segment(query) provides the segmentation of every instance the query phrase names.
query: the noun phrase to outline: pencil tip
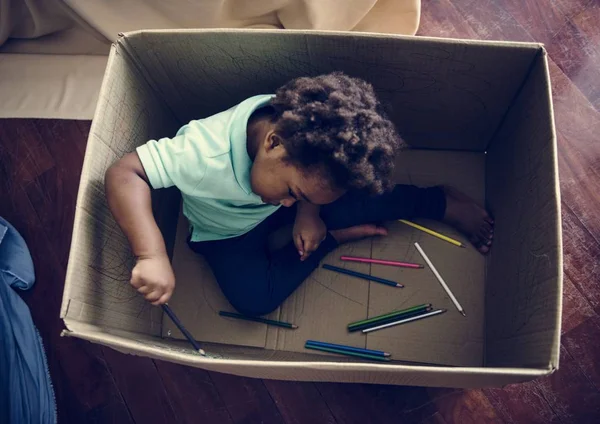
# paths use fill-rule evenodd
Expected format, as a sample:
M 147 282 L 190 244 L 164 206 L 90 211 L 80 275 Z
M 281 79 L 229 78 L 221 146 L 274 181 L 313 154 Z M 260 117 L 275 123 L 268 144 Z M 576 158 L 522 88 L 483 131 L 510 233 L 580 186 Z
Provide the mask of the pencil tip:
M 466 316 L 466 314 L 464 310 L 461 310 L 460 312 L 465 318 Z
M 206 356 L 206 354 L 204 350 L 203 349 L 199 349 L 198 351 L 202 356 Z
M 298 327 L 298 325 L 292 325 L 292 329 L 297 329 Z
M 459 247 L 464 248 L 466 248 L 466 246 L 462 244 L 460 244 Z
M 404 285 L 403 285 L 399 283 L 397 283 L 396 286 L 400 288 L 404 288 Z
M 385 358 L 386 357 L 390 357 L 392 355 L 389 353 L 384 353 Z

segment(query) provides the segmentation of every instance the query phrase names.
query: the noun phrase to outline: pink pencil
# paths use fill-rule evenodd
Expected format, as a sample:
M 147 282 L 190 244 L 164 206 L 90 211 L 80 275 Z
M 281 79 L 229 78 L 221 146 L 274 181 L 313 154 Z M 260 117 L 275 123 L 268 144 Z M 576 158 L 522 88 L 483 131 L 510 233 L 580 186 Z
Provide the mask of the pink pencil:
M 343 261 L 348 261 L 366 263 L 371 263 L 383 265 L 394 266 L 407 268 L 420 269 L 425 267 L 421 264 L 384 260 L 367 258 L 359 257 L 346 256 L 342 256 L 339 258 Z

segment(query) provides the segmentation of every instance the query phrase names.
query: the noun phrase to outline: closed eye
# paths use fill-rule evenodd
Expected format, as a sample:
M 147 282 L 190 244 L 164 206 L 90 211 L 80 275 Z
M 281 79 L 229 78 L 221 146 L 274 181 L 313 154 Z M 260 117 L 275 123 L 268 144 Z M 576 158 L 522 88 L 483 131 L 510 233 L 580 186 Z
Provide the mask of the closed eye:
M 294 193 L 290 187 L 288 190 L 288 194 L 293 198 L 296 200 L 298 200 L 298 198 Z

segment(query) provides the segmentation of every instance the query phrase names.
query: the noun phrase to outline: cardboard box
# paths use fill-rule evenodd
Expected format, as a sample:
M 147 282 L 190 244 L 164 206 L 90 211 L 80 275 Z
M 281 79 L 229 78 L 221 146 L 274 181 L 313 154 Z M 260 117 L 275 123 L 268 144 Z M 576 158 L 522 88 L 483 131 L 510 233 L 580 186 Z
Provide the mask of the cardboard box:
M 555 137 L 546 51 L 538 44 L 470 41 L 348 33 L 238 30 L 137 31 L 123 35 L 113 47 L 88 143 L 82 175 L 61 315 L 67 329 L 63 334 L 110 346 L 120 351 L 238 375 L 279 379 L 462 387 L 499 386 L 549 374 L 558 367 L 562 282 L 561 232 Z M 153 192 L 154 212 L 166 239 L 176 272 L 177 286 L 170 305 L 210 355 L 205 358 L 195 354 L 160 309 L 147 304 L 128 284 L 133 258 L 126 241 L 107 207 L 103 184 L 104 172 L 114 161 L 152 138 L 171 136 L 187 121 L 215 114 L 255 94 L 270 93 L 292 78 L 338 70 L 371 81 L 384 102 L 390 104 L 399 131 L 414 149 L 399 156 L 396 181 L 425 186 L 442 183 L 456 186 L 487 206 L 497 222 L 492 253 L 482 257 L 473 248 L 459 249 L 398 223 L 390 223 L 390 236 L 342 246 L 324 261 L 403 282 L 407 288 L 395 289 L 318 269 L 271 317 L 297 323 L 301 328 L 292 331 L 218 317 L 219 309 L 231 310 L 206 264 L 186 247 L 187 223 L 179 216 L 180 200 L 176 189 Z M 445 315 L 365 335 L 345 331 L 349 322 L 427 301 L 449 310 Z M 460 316 L 428 268 L 419 271 L 339 262 L 340 253 L 421 262 L 412 242 L 419 241 L 466 310 L 467 318 Z M 395 361 L 381 364 L 307 351 L 302 346 L 308 338 L 390 351 Z M 429 222 L 425 224 L 464 241 L 464 237 L 443 224 Z

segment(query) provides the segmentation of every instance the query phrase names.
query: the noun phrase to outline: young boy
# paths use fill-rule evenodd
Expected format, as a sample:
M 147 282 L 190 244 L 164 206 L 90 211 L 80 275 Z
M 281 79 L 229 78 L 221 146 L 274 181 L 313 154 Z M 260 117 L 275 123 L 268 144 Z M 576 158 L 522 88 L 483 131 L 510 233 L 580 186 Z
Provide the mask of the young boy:
M 376 223 L 387 220 L 421 217 L 445 221 L 464 232 L 483 254 L 488 251 L 493 235 L 493 223 L 486 211 L 455 189 L 444 187 L 422 188 L 391 184 L 395 156 L 403 144 L 393 125 L 382 112 L 372 86 L 361 80 L 337 73 L 317 77 L 296 79 L 277 90 L 276 94 L 251 97 L 229 110 L 205 119 L 193 121 L 181 128 L 175 137 L 152 140 L 112 165 L 106 174 L 106 193 L 112 213 L 128 238 L 137 260 L 130 283 L 154 305 L 167 303 L 175 287 L 175 279 L 162 236 L 154 219 L 151 207 L 151 190 L 175 186 L 182 192 L 184 214 L 190 222 L 189 246 L 208 261 L 223 292 L 234 308 L 244 314 L 263 315 L 277 308 L 318 265 L 321 259 L 340 244 L 366 237 L 387 235 L 386 229 Z M 279 227 L 293 222 L 293 243 L 270 253 L 267 244 L 268 236 Z

